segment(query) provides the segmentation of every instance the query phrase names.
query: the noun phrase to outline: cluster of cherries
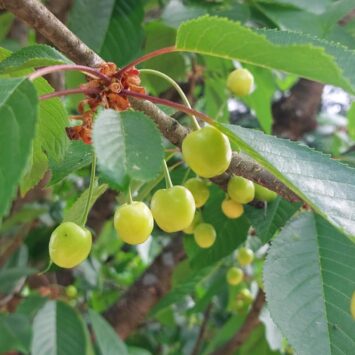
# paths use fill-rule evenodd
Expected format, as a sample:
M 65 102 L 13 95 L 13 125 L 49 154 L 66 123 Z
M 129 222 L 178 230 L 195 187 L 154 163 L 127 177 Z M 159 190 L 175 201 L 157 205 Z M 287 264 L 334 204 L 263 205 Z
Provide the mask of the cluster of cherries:
M 165 165 L 167 188 L 156 191 L 151 200 L 150 208 L 142 201 L 131 201 L 118 207 L 114 216 L 114 226 L 120 238 L 125 242 L 132 245 L 140 244 L 146 241 L 152 233 L 155 221 L 160 229 L 168 233 L 183 231 L 189 234 L 194 234 L 195 241 L 201 248 L 210 248 L 216 240 L 216 231 L 211 224 L 202 222 L 201 214 L 195 209 L 202 207 L 208 199 L 209 193 L 207 182 L 203 180 L 217 176 L 226 171 L 232 159 L 232 150 L 228 138 L 215 127 L 207 125 L 188 134 L 182 142 L 182 155 L 186 163 L 198 177 L 190 179 L 182 186 L 172 186 L 168 170 Z M 89 230 L 72 222 L 63 222 L 52 233 L 49 245 L 49 250 L 51 261 L 64 268 L 71 268 L 79 264 L 86 259 L 91 249 L 92 237 Z M 238 218 L 244 213 L 243 205 L 255 199 L 270 201 L 276 197 L 275 193 L 242 177 L 234 176 L 229 181 L 227 191 L 229 196 L 223 201 L 221 209 L 228 218 Z M 240 68 L 230 73 L 226 84 L 231 91 L 240 96 L 249 94 L 253 88 L 253 77 L 248 70 Z

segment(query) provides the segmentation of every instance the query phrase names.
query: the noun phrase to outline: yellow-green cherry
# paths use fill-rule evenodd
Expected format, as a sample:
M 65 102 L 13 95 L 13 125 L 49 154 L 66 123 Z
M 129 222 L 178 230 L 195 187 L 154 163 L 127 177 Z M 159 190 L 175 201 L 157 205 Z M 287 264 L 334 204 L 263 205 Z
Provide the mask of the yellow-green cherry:
M 231 267 L 227 272 L 227 276 L 226 274 L 227 281 L 230 285 L 235 286 L 241 283 L 244 277 L 244 273 L 243 270 L 237 267 Z
M 248 248 L 244 247 L 240 247 L 237 252 L 237 256 L 236 256 L 238 261 L 241 266 L 245 266 L 251 264 L 254 259 L 254 254 L 252 250 Z
M 211 247 L 214 243 L 216 239 L 216 233 L 215 229 L 212 224 L 205 223 L 201 223 L 195 227 L 194 233 L 194 237 L 196 244 L 202 248 L 207 248 Z
M 49 252 L 51 261 L 62 268 L 72 268 L 78 265 L 86 259 L 90 252 L 92 244 L 92 236 L 89 230 L 72 222 L 63 222 L 52 232 L 49 244 Z
M 254 83 L 254 78 L 250 71 L 246 69 L 242 68 L 238 68 L 231 72 L 228 77 L 227 82 L 227 86 L 229 90 L 233 93 L 238 96 L 244 96 L 248 95 L 253 91 Z
M 209 197 L 210 193 L 206 181 L 203 180 L 199 178 L 191 178 L 185 182 L 184 186 L 189 189 L 193 196 L 195 201 L 196 208 L 199 208 L 203 206 L 207 201 Z
M 205 178 L 210 178 L 222 174 L 229 166 L 232 156 L 232 151 L 230 143 L 227 137 L 217 129 L 212 126 L 206 126 L 190 133 L 189 133 L 183 141 L 182 146 L 182 151 L 183 157 L 189 167 L 198 175 Z
M 154 226 L 154 222 L 152 214 L 149 208 L 142 202 L 135 201 L 129 204 L 125 204 L 117 208 L 114 217 L 114 225 L 117 232 L 119 236 L 125 243 L 133 245 L 144 243 L 148 238 L 150 236 Z
M 244 208 L 242 204 L 239 203 L 232 200 L 232 199 L 226 198 L 228 199 L 223 200 L 221 207 L 223 212 L 225 216 L 231 219 L 235 219 L 240 217 L 244 212 Z
M 232 200 L 236 202 L 241 204 L 245 204 L 251 202 L 254 198 L 255 194 L 255 190 L 254 183 L 251 181 L 242 177 L 238 176 L 232 176 L 229 181 L 228 183 L 227 190 L 228 194 Z
M 193 220 L 196 208 L 194 198 L 190 191 L 183 186 L 175 186 L 165 189 L 161 189 L 155 192 L 151 201 L 151 208 L 154 219 L 160 228 L 164 231 L 170 233 L 184 230 L 190 226 Z

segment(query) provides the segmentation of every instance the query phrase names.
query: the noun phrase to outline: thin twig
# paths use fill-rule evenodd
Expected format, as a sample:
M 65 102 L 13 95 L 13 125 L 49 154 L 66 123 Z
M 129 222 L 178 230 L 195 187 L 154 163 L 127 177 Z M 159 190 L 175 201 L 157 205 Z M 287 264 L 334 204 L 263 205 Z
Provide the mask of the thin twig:
M 204 316 L 196 342 L 193 349 L 191 353 L 191 355 L 196 355 L 200 354 L 200 350 L 202 343 L 203 343 L 207 327 L 208 322 L 210 317 L 212 306 L 213 304 L 211 303 L 213 302 L 209 303 L 204 313 Z
M 80 65 L 72 64 L 64 64 L 62 65 L 55 65 L 42 68 L 34 72 L 28 76 L 28 79 L 32 81 L 32 80 L 50 73 L 65 71 L 80 71 L 95 77 L 103 79 L 107 84 L 111 81 L 109 77 L 103 74 L 96 69 L 89 67 Z
M 40 100 L 45 100 L 50 99 L 55 97 L 66 96 L 74 94 L 81 94 L 90 95 L 99 93 L 100 92 L 96 89 L 86 89 L 78 88 L 74 88 L 72 89 L 67 89 L 65 90 L 52 92 L 44 95 L 40 96 Z
M 145 55 L 134 60 L 128 64 L 124 67 L 120 69 L 116 76 L 118 76 L 122 75 L 125 71 L 132 67 L 137 65 L 150 59 L 163 54 L 171 53 L 177 50 L 175 46 L 171 46 L 171 47 L 162 48 L 151 52 Z

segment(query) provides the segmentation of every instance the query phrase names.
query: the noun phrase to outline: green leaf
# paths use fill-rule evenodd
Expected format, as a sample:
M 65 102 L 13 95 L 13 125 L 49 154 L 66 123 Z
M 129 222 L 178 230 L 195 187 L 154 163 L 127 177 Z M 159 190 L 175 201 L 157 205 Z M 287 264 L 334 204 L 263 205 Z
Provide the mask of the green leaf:
M 23 298 L 22 300 L 17 307 L 16 310 L 17 313 L 22 314 L 30 318 L 31 319 L 33 319 L 37 313 L 44 305 L 47 301 L 48 299 L 37 294 L 32 294 L 27 297 Z
M 237 23 L 221 18 L 205 16 L 182 24 L 178 30 L 176 45 L 178 49 L 216 56 L 228 59 L 234 59 L 260 66 L 280 70 L 307 78 L 341 87 L 351 93 L 355 93 L 355 73 L 352 69 L 355 65 L 355 53 L 341 46 L 301 34 L 284 31 L 268 30 L 262 30 L 254 31 Z
M 101 0 L 100 6 L 97 6 L 97 2 L 92 0 L 78 0 L 74 2 L 69 15 L 68 22 L 68 27 L 83 41 L 93 50 L 96 52 L 100 52 L 107 33 L 111 18 L 113 14 L 113 10 L 116 0 Z M 92 26 L 94 22 L 96 26 Z
M 41 355 L 52 355 L 61 354 L 70 355 L 87 354 L 88 350 L 86 339 L 84 323 L 78 313 L 65 303 L 60 301 L 48 301 L 44 306 L 37 314 L 33 323 L 33 336 L 31 352 L 32 354 Z
M 142 23 L 144 16 L 143 5 L 141 0 L 132 1 L 128 0 L 103 0 L 98 7 L 96 0 L 80 0 L 75 2 L 69 18 L 69 28 L 83 41 L 102 56 L 105 60 L 114 62 L 121 66 L 127 63 L 139 54 L 143 39 Z
M 101 354 L 104 355 L 114 355 L 118 354 L 122 355 L 126 355 L 128 354 L 126 346 L 123 342 L 114 331 L 110 324 L 101 316 L 96 312 L 90 309 L 89 311 L 89 315 L 92 327 L 96 336 L 96 341 Z
M 93 136 L 94 147 L 96 152 L 101 174 L 115 187 L 119 189 L 123 189 L 127 187 L 128 179 L 134 179 L 140 181 L 147 181 L 155 179 L 160 174 L 162 161 L 164 155 L 160 133 L 154 123 L 142 113 L 136 112 L 125 112 L 119 113 L 112 110 L 106 110 L 99 113 L 94 125 Z
M 59 161 L 63 159 L 69 144 L 69 140 L 66 134 L 65 128 L 69 125 L 68 114 L 65 109 L 61 100 L 57 98 L 54 98 L 49 100 L 40 101 L 39 108 L 40 109 L 39 114 L 38 125 L 36 139 L 50 160 Z M 54 91 L 47 81 L 41 78 L 35 80 L 34 84 L 37 90 L 39 96 Z
M 32 151 L 28 161 L 26 170 L 20 185 L 21 195 L 23 196 L 33 187 L 39 182 L 48 168 L 48 157 L 56 161 L 63 159 L 69 140 L 66 134 L 65 128 L 68 124 L 68 120 L 66 111 L 61 101 L 57 98 L 49 100 L 40 101 L 39 106 L 39 116 L 37 124 L 37 130 L 35 138 L 32 145 Z M 34 83 L 39 96 L 45 93 L 53 92 L 53 88 L 42 78 L 38 78 Z
M 300 215 L 287 225 L 273 242 L 264 267 L 264 283 L 269 309 L 273 320 L 287 338 L 297 354 L 351 354 L 354 349 L 355 339 L 354 322 L 350 313 L 350 300 L 355 287 L 355 245 L 337 230 L 319 216 L 309 213 L 305 213 Z
M 50 160 L 49 164 L 51 171 L 52 175 L 51 179 L 48 184 L 49 187 L 59 182 L 72 173 L 76 171 L 89 165 L 92 161 L 92 149 L 91 145 L 86 144 L 81 141 L 70 141 L 70 144 L 67 150 L 63 159 L 59 162 L 54 161 Z
M 145 52 L 148 53 L 161 48 L 174 45 L 176 37 L 176 29 L 167 26 L 160 22 L 150 22 L 145 27 L 146 40 L 145 41 Z M 144 63 L 143 67 L 160 71 L 171 77 L 177 81 L 184 79 L 185 73 L 185 59 L 181 53 L 172 53 L 154 58 Z M 150 91 L 157 95 L 166 90 L 171 86 L 167 81 L 155 76 L 142 73 L 143 83 L 148 83 L 149 85 Z
M 30 323 L 28 318 L 24 315 L 15 313 L 6 315 L 0 314 L 0 352 L 3 353 L 16 350 L 26 353 L 28 353 L 30 347 L 32 332 Z
M 268 70 L 263 68 L 258 67 L 254 67 L 248 66 L 248 69 L 253 73 L 256 88 L 252 94 L 247 96 L 243 97 L 243 101 L 254 111 L 257 117 L 259 123 L 262 128 L 266 133 L 270 134 L 272 126 L 273 120 L 271 109 L 271 105 L 273 96 L 276 90 L 276 86 L 273 77 L 272 73 Z
M 316 211 L 355 240 L 355 216 L 353 212 L 355 208 L 355 187 L 354 170 L 336 161 L 321 153 L 294 142 L 266 135 L 259 131 L 247 129 L 241 127 L 229 125 L 216 125 L 236 144 L 257 162 L 268 170 L 299 196 Z
M 37 116 L 38 102 L 36 92 L 32 84 L 27 80 L 23 78 L 15 79 L 2 79 L 0 82 L 0 218 L 6 213 L 10 202 L 16 191 L 16 187 L 26 166 L 27 160 L 31 152 L 31 144 L 34 136 Z
M 63 218 L 63 222 L 69 221 L 80 225 L 83 221 L 83 215 L 88 198 L 89 190 L 88 187 L 81 195 L 71 208 L 64 213 Z M 92 195 L 89 206 L 89 210 L 90 210 L 98 198 L 106 191 L 108 186 L 106 184 L 98 185 L 96 180 L 93 189 Z
M 217 236 L 215 243 L 209 249 L 202 249 L 198 247 L 191 236 L 185 237 L 185 246 L 187 246 L 187 253 L 191 261 L 191 266 L 194 268 L 200 268 L 211 265 L 229 255 L 241 244 L 245 241 L 249 227 L 247 219 L 243 216 L 237 219 L 228 219 L 223 213 L 220 207 L 222 202 L 225 197 L 225 192 L 215 186 L 210 187 L 211 194 L 209 199 L 203 210 L 203 220 L 207 223 L 211 223 L 216 230 Z
M 30 275 L 36 272 L 36 270 L 32 268 L 30 268 L 26 266 L 17 266 L 19 267 L 14 267 L 4 268 L 0 270 L 0 293 L 7 294 L 11 293 L 14 285 L 17 281 L 23 277 Z
M 204 56 L 203 60 L 205 65 L 204 78 L 203 111 L 211 117 L 220 122 L 229 123 L 228 100 L 229 93 L 226 89 L 226 83 L 227 77 L 231 69 L 231 64 L 220 58 L 208 56 Z
M 24 69 L 29 68 L 46 66 L 58 64 L 62 64 L 73 63 L 58 51 L 52 47 L 42 44 L 36 44 L 36 45 L 25 47 L 16 52 L 12 54 L 0 63 L 0 74 L 10 73 Z
M 48 159 L 46 155 L 42 150 L 40 145 L 36 139 L 34 140 L 31 156 L 27 164 L 28 165 L 24 175 L 21 180 L 20 187 L 21 195 L 23 196 L 34 186 L 39 182 L 47 170 L 48 168 Z
M 251 206 L 246 205 L 245 210 L 246 216 L 251 224 L 255 227 L 257 235 L 263 243 L 267 243 L 275 234 L 276 232 L 280 230 L 295 213 L 300 207 L 302 203 L 291 203 L 279 197 L 272 202 L 267 204 L 267 209 L 257 209 Z

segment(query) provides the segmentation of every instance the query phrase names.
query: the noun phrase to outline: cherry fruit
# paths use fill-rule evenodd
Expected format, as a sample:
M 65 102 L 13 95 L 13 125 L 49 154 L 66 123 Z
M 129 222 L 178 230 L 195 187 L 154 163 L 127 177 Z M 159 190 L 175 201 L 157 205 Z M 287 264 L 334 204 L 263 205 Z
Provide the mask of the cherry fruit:
M 238 249 L 237 256 L 236 256 L 238 261 L 241 266 L 245 266 L 251 264 L 254 259 L 254 254 L 252 250 L 248 248 L 244 247 L 242 247 Z
M 189 189 L 193 196 L 195 201 L 196 208 L 202 207 L 207 201 L 209 197 L 210 193 L 206 182 L 203 180 L 199 178 L 191 178 L 185 182 L 184 186 Z
M 227 277 L 227 282 L 231 285 L 235 286 L 241 283 L 244 277 L 244 273 L 243 270 L 237 267 L 231 267 L 227 272 L 226 279 Z
M 92 244 L 92 236 L 90 231 L 72 222 L 63 222 L 52 232 L 49 244 L 49 252 L 51 260 L 57 265 L 64 268 L 73 268 L 85 260 L 90 252 Z
M 215 229 L 212 224 L 204 223 L 199 223 L 201 224 L 197 225 L 194 231 L 194 237 L 196 244 L 202 248 L 207 248 L 211 247 L 214 243 L 216 239 L 216 233 Z
M 231 219 L 235 219 L 240 217 L 244 212 L 244 208 L 243 205 L 230 199 L 225 199 L 222 203 L 221 207 L 223 212 L 225 216 Z
M 227 80 L 227 86 L 229 90 L 233 93 L 238 96 L 245 96 L 250 94 L 253 90 L 254 82 L 254 78 L 250 71 L 246 69 L 242 68 L 238 68 L 230 73 Z
M 137 202 L 135 201 L 129 204 L 125 204 L 117 208 L 114 217 L 114 225 L 116 230 L 118 234 L 124 242 L 128 244 L 135 245 L 140 244 L 146 241 L 150 235 L 152 231 L 154 226 L 154 222 L 152 214 L 149 208 L 142 202 Z
M 255 194 L 255 190 L 254 183 L 251 181 L 242 177 L 238 176 L 234 176 L 232 177 L 231 177 L 228 183 L 227 190 L 228 194 L 232 200 L 236 202 L 241 204 L 245 204 L 251 202 L 254 198 Z
M 182 186 L 174 186 L 169 188 L 156 191 L 153 196 L 151 202 L 151 208 L 154 219 L 160 228 L 166 232 L 170 233 L 180 231 L 190 226 L 193 220 L 196 208 L 194 198 L 190 191 L 186 188 Z
M 183 156 L 188 166 L 198 175 L 202 177 L 209 178 L 222 174 L 229 166 L 232 156 L 232 151 L 230 143 L 227 137 L 217 129 L 211 126 L 206 126 L 198 130 L 189 133 L 183 141 L 182 146 L 182 150 Z

